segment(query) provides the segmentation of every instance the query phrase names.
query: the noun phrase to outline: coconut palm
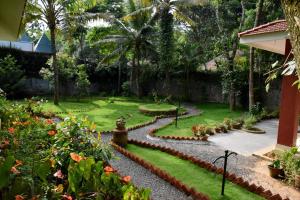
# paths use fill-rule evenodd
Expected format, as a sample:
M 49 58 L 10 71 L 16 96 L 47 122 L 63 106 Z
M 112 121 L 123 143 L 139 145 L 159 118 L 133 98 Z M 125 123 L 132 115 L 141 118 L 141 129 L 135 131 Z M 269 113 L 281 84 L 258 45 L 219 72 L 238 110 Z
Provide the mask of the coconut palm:
M 160 53 L 160 68 L 164 71 L 166 80 L 165 85 L 167 93 L 169 94 L 170 86 L 170 76 L 171 70 L 174 64 L 175 64 L 174 59 L 174 20 L 184 23 L 188 25 L 193 26 L 194 22 L 186 15 L 181 11 L 182 6 L 199 5 L 206 3 L 206 0 L 140 0 L 141 4 L 150 5 L 131 13 L 128 15 L 132 17 L 142 15 L 140 14 L 146 11 L 147 13 L 150 9 L 152 11 L 150 23 L 152 24 L 157 21 L 159 21 L 160 31 L 160 43 L 159 47 Z
M 124 58 L 124 56 L 130 52 L 133 54 L 132 59 L 132 66 L 130 78 L 131 80 L 131 87 L 133 87 L 133 75 L 135 75 L 135 85 L 138 97 L 142 96 L 141 95 L 140 79 L 141 69 L 141 61 L 143 57 L 150 51 L 155 54 L 154 46 L 151 41 L 151 37 L 153 28 L 151 25 L 154 19 L 154 18 L 151 14 L 150 10 L 147 10 L 149 6 L 151 6 L 150 0 L 149 3 L 135 0 L 128 0 L 126 6 L 127 4 L 127 11 L 128 15 L 124 16 L 122 19 L 118 19 L 111 16 L 110 19 L 114 26 L 119 29 L 120 34 L 109 35 L 96 43 L 112 43 L 116 44 L 116 49 L 110 54 L 103 59 L 101 63 L 110 60 L 111 58 L 118 59 Z M 147 12 L 141 12 L 137 13 L 138 10 L 149 11 Z M 135 13 L 134 15 L 131 13 Z
M 54 70 L 54 104 L 58 105 L 59 101 L 59 70 L 57 66 L 57 59 L 56 52 L 57 54 L 56 41 L 56 37 L 57 31 L 60 25 L 68 17 L 82 14 L 85 10 L 92 7 L 96 5 L 97 1 L 95 0 L 67 0 L 63 1 L 61 0 L 28 0 L 25 15 L 24 21 L 25 23 L 29 22 L 33 20 L 39 20 L 46 24 L 50 31 L 51 42 L 52 56 L 53 57 L 52 66 Z

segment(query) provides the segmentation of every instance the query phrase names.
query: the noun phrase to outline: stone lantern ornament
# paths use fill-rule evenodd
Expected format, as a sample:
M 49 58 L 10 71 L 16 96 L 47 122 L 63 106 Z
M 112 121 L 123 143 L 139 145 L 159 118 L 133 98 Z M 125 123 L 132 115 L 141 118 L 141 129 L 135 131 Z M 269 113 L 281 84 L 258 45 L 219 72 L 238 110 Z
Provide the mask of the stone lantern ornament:
M 120 146 L 125 147 L 127 145 L 128 141 L 128 131 L 125 126 L 126 122 L 124 118 L 122 117 L 116 121 L 116 129 L 113 130 L 113 142 Z

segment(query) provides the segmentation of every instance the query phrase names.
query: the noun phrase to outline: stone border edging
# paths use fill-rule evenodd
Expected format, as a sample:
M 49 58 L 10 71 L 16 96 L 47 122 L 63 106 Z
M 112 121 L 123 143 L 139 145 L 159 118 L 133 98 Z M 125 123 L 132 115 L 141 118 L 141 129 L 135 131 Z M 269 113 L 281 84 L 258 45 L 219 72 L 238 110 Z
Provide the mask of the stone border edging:
M 169 174 L 155 166 L 144 160 L 135 155 L 124 148 L 116 144 L 112 143 L 112 146 L 118 151 L 127 157 L 138 163 L 158 176 L 172 184 L 174 186 L 186 193 L 186 194 L 191 195 L 196 199 L 201 199 L 206 200 L 210 199 L 207 196 L 197 192 L 194 188 L 190 188 L 179 181 L 174 177 L 170 176 Z M 212 172 L 219 174 L 223 174 L 224 170 L 215 166 L 210 163 L 197 158 L 193 156 L 190 156 L 186 154 L 171 148 L 152 144 L 147 142 L 143 142 L 136 140 L 128 140 L 129 143 L 133 144 L 147 148 L 150 148 L 164 152 L 177 157 L 181 159 L 189 161 L 198 166 Z M 261 186 L 255 184 L 251 184 L 247 181 L 240 177 L 232 173 L 227 172 L 226 176 L 227 180 L 244 188 L 251 192 L 256 194 L 268 200 L 282 200 L 284 199 L 278 194 L 272 194 L 271 190 L 266 190 Z M 288 197 L 283 200 L 290 200 Z
M 248 133 L 259 134 L 264 134 L 267 132 L 263 130 L 262 129 L 258 130 L 251 130 L 244 128 L 241 129 L 241 130 Z

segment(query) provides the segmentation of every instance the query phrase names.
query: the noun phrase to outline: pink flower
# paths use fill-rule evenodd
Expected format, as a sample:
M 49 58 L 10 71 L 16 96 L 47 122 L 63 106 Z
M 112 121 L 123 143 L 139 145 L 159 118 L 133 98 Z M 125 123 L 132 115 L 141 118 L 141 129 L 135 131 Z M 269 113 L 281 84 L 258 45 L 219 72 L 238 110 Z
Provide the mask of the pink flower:
M 58 170 L 54 175 L 54 177 L 56 177 L 60 179 L 63 179 L 64 177 L 64 176 L 61 170 Z

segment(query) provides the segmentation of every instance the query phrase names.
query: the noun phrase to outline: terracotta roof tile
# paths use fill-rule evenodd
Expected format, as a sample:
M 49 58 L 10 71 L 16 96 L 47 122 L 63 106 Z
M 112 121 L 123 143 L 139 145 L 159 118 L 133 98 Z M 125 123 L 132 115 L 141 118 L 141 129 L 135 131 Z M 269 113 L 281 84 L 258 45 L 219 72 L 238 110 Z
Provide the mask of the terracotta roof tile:
M 280 32 L 287 31 L 288 27 L 286 20 L 277 20 L 257 27 L 249 30 L 247 30 L 243 32 L 239 33 L 239 37 L 244 36 L 260 34 L 276 32 Z

